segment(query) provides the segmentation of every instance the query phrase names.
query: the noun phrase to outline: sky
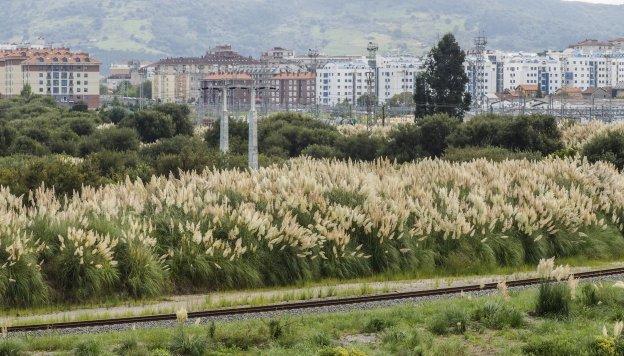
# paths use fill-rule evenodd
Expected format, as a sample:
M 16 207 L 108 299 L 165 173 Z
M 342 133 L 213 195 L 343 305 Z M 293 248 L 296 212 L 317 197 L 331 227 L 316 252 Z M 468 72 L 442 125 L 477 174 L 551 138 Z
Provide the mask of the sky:
M 615 5 L 624 4 L 624 0 L 564 0 L 567 1 L 575 1 L 591 3 L 610 4 L 611 4 Z

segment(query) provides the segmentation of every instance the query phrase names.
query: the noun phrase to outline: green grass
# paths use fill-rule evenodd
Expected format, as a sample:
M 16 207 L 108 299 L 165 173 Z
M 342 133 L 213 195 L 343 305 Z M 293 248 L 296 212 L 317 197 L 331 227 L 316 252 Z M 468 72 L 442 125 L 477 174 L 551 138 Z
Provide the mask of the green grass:
M 603 324 L 611 331 L 615 320 L 619 320 L 624 303 L 618 298 L 610 298 L 611 302 L 588 306 L 580 297 L 570 303 L 570 314 L 566 319 L 532 316 L 539 293 L 537 288 L 511 292 L 511 300 L 505 301 L 498 295 L 475 298 L 453 298 L 372 310 L 362 310 L 343 313 L 295 316 L 270 320 L 251 320 L 228 322 L 217 322 L 212 330 L 210 324 L 170 328 L 143 329 L 83 335 L 64 335 L 52 333 L 46 336 L 10 338 L 3 342 L 17 344 L 25 352 L 86 352 L 100 346 L 100 352 L 116 352 L 124 355 L 123 350 L 139 350 L 136 354 L 167 354 L 173 352 L 188 354 L 221 353 L 289 355 L 350 355 L 422 354 L 429 355 L 493 354 L 516 355 L 524 354 L 543 355 L 600 355 L 605 344 L 617 347 L 623 343 L 621 338 L 602 337 Z M 624 295 L 624 289 L 614 288 L 610 293 Z M 601 289 L 614 287 L 602 284 Z

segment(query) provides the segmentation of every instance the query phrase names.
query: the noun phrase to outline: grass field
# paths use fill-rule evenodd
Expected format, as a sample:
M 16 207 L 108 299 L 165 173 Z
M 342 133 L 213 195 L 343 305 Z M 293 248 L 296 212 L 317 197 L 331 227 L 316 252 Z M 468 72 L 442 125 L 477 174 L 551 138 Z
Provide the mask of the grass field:
M 68 352 L 96 350 L 101 354 L 165 355 L 186 350 L 187 354 L 346 355 L 380 355 L 393 354 L 416 355 L 472 355 L 493 354 L 516 355 L 524 354 L 543 355 L 615 355 L 620 350 L 622 339 L 617 323 L 624 318 L 624 289 L 607 283 L 598 285 L 582 284 L 577 287 L 574 300 L 568 300 L 570 310 L 568 315 L 538 315 L 538 289 L 511 292 L 508 299 L 499 294 L 476 298 L 468 297 L 440 300 L 380 309 L 328 314 L 286 317 L 270 320 L 253 320 L 196 325 L 190 319 L 186 326 L 167 329 L 141 329 L 92 335 L 51 335 L 42 337 L 10 338 L 0 343 L 0 350 L 5 350 L 7 344 L 17 344 L 25 352 Z M 561 286 L 554 282 L 548 285 Z

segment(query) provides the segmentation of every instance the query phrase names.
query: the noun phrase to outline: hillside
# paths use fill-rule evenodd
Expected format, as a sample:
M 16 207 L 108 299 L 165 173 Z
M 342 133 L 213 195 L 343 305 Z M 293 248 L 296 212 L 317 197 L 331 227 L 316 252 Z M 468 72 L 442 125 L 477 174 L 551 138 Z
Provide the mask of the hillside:
M 588 37 L 609 38 L 624 35 L 624 6 L 598 5 L 550 0 L 366 0 L 352 1 L 318 0 L 313 2 L 304 0 L 166 0 L 151 1 L 97 0 L 88 1 L 58 0 L 51 2 L 22 0 L 6 2 L 0 14 L 0 41 L 30 39 L 42 36 L 49 41 L 91 51 L 105 61 L 129 57 L 154 58 L 170 55 L 188 55 L 202 53 L 208 47 L 222 43 L 230 43 L 243 53 L 255 55 L 274 44 L 305 51 L 311 47 L 318 47 L 329 53 L 361 53 L 369 40 L 377 41 L 383 50 L 401 47 L 421 53 L 443 32 L 454 31 L 464 45 L 470 45 L 470 38 L 481 30 L 488 35 L 492 47 L 514 50 L 541 50 L 547 48 L 561 48 L 572 42 Z

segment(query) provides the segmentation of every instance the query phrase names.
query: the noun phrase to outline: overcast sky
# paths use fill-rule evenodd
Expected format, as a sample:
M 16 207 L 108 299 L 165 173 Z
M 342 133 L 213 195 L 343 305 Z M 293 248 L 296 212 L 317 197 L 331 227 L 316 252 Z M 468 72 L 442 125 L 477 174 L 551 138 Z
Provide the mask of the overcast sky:
M 624 0 L 564 0 L 567 1 L 578 1 L 592 3 L 612 4 L 624 4 Z

